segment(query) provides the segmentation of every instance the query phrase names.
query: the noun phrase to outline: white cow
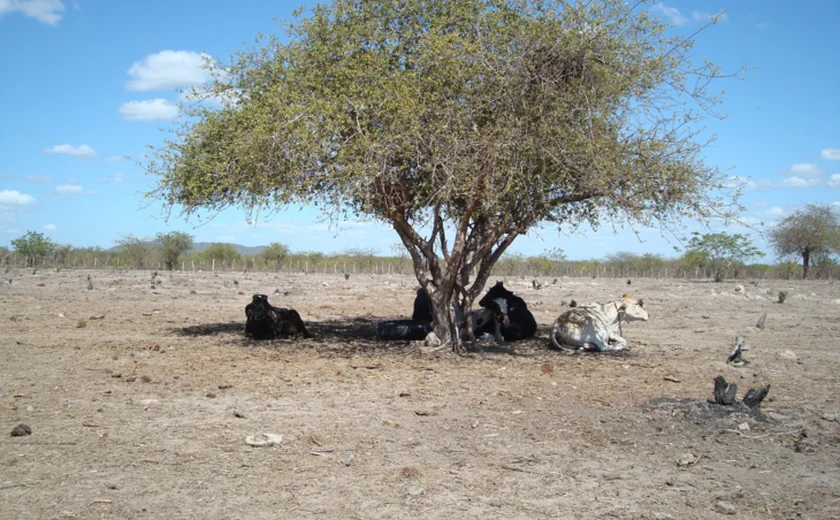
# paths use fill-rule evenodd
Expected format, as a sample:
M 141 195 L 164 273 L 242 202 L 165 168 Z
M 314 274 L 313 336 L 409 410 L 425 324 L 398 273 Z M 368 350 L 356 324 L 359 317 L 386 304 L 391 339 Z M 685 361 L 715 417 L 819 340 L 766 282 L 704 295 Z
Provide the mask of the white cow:
M 627 341 L 620 334 L 620 323 L 631 321 L 648 321 L 649 317 L 642 300 L 637 301 L 626 293 L 620 299 L 603 304 L 594 303 L 575 307 L 560 315 L 554 322 L 551 337 L 551 343 L 555 348 L 570 351 L 584 350 L 599 351 L 616 351 L 628 349 Z

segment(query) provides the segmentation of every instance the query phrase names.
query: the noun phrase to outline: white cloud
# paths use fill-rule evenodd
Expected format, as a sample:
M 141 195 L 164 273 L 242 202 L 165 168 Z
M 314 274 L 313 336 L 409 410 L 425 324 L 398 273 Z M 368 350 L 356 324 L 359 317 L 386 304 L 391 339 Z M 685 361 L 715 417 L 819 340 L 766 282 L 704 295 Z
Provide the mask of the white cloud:
M 56 230 L 57 228 L 57 226 L 53 224 L 48 224 L 43 226 L 43 228 L 46 230 Z
M 785 211 L 782 207 L 773 206 L 768 209 L 765 213 L 770 216 L 779 216 L 784 215 Z
M 677 8 L 669 7 L 662 3 L 655 3 L 651 8 L 651 10 L 659 14 L 673 24 L 679 26 L 685 24 L 688 19 Z
M 105 183 L 122 183 L 124 179 L 123 174 L 118 172 L 112 175 L 108 175 L 100 177 L 100 182 Z
M 203 84 L 212 79 L 212 72 L 205 67 L 205 59 L 210 57 L 206 54 L 189 51 L 179 51 L 166 50 L 147 56 L 141 61 L 134 63 L 127 72 L 132 79 L 125 83 L 126 90 L 135 91 L 167 90 L 179 87 L 191 87 Z
M 96 156 L 96 153 L 94 149 L 88 145 L 84 144 L 78 147 L 75 147 L 69 144 L 63 144 L 44 149 L 44 153 L 59 154 L 65 154 L 78 157 L 84 157 L 88 158 Z
M 65 184 L 56 187 L 55 192 L 62 194 L 79 194 L 83 192 L 82 186 L 77 184 Z
M 147 121 L 169 121 L 177 117 L 179 112 L 179 107 L 169 101 L 159 98 L 149 100 L 128 102 L 123 104 L 119 107 L 118 111 L 126 120 Z
M 0 204 L 19 205 L 29 205 L 35 203 L 36 199 L 30 195 L 21 193 L 15 190 L 4 190 L 0 192 Z
M 766 21 L 762 21 L 756 25 L 757 28 L 761 30 L 765 30 L 770 28 L 772 26 L 772 22 Z
M 814 178 L 823 176 L 826 172 L 813 163 L 798 163 L 791 166 L 785 173 L 789 175 L 792 174 L 793 176 Z
M 38 182 L 36 183 L 50 182 L 52 179 L 48 176 L 26 175 L 16 177 L 21 180 L 29 182 Z
M 701 21 L 706 22 L 711 21 L 716 18 L 718 22 L 728 21 L 728 14 L 724 11 L 720 11 L 717 13 L 711 13 L 703 11 L 694 11 L 692 14 L 692 18 L 696 21 Z
M 840 148 L 826 148 L 821 151 L 820 157 L 825 160 L 840 160 Z
M 836 174 L 832 174 L 828 181 L 828 185 L 833 188 L 840 188 L 840 173 Z
M 798 189 L 796 188 L 806 188 L 819 185 L 822 183 L 819 179 L 808 179 L 796 176 L 792 176 L 783 180 L 779 183 L 778 187 Z
M 46 24 L 55 26 L 62 18 L 61 12 L 65 9 L 61 0 L 0 0 L 0 18 L 9 13 L 18 12 Z
M 104 161 L 109 162 L 117 162 L 123 159 L 119 156 L 109 156 L 104 158 Z

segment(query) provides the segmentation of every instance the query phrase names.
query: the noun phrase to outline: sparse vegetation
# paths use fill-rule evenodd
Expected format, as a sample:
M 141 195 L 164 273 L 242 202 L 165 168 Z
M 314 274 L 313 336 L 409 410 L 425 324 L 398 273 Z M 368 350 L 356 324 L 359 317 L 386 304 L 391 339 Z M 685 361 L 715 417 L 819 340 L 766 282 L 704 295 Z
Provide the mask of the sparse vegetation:
M 808 278 L 810 266 L 826 267 L 836 265 L 836 260 L 831 256 L 840 254 L 840 215 L 836 209 L 830 205 L 809 204 L 804 208 L 781 220 L 769 233 L 769 239 L 776 253 L 782 258 L 796 257 L 801 260 L 801 270 L 803 278 Z
M 174 270 L 178 264 L 180 256 L 187 252 L 192 248 L 193 242 L 193 236 L 183 232 L 172 231 L 167 233 L 158 233 L 155 238 L 160 244 L 160 249 L 166 270 Z
M 707 266 L 714 274 L 714 281 L 719 282 L 723 281 L 734 264 L 742 262 L 750 258 L 761 255 L 760 251 L 754 246 L 749 238 L 740 234 L 715 233 L 701 234 L 695 231 L 688 245 L 688 252 L 691 256 L 691 261 L 700 266 Z

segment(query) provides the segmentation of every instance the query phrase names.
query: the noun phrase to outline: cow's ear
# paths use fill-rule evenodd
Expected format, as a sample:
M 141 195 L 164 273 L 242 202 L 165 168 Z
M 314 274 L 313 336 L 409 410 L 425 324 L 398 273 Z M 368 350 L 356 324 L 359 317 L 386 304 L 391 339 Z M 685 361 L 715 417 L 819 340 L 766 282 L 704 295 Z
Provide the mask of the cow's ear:
M 638 302 L 637 302 L 640 307 L 644 307 L 644 301 L 643 299 L 639 299 Z

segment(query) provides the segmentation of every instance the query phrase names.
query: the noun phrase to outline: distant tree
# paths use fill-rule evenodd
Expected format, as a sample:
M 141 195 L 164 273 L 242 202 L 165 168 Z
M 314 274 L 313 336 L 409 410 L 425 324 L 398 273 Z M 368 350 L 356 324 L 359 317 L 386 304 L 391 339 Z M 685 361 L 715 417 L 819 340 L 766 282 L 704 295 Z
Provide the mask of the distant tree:
M 279 270 L 283 261 L 289 256 L 290 252 L 289 247 L 278 242 L 272 242 L 263 250 L 262 255 L 264 257 L 266 266 L 273 262 L 278 270 Z
M 804 208 L 783 219 L 773 228 L 768 232 L 769 240 L 775 251 L 781 257 L 797 256 L 801 261 L 803 279 L 809 277 L 809 266 L 816 265 L 819 260 L 825 264 L 831 261 L 830 254 L 840 254 L 840 215 L 836 209 L 830 205 L 809 204 Z
M 201 256 L 208 261 L 216 260 L 227 264 L 232 262 L 241 260 L 242 256 L 231 243 L 212 243 L 206 250 L 201 253 Z
M 24 235 L 10 242 L 15 252 L 25 257 L 26 266 L 31 267 L 37 265 L 37 263 L 50 257 L 55 250 L 56 244 L 42 233 L 31 231 L 27 231 Z
M 741 262 L 752 257 L 762 255 L 761 251 L 754 246 L 749 238 L 740 234 L 715 233 L 705 234 L 694 232 L 693 237 L 688 244 L 688 253 L 696 255 L 703 255 L 695 258 L 703 258 L 707 266 L 712 270 L 716 283 L 724 280 L 729 270 L 734 262 Z
M 119 253 L 121 257 L 135 268 L 140 269 L 144 268 L 147 260 L 152 252 L 148 239 L 141 238 L 131 234 L 123 236 L 116 241 L 119 246 Z
M 160 249 L 163 259 L 164 265 L 167 270 L 174 270 L 181 255 L 192 249 L 193 243 L 193 236 L 184 232 L 172 231 L 165 233 L 158 233 L 155 238 L 160 244 Z
M 709 85 L 725 75 L 716 64 L 696 58 L 694 36 L 675 35 L 641 3 L 618 0 L 382 0 L 378 1 L 336 0 L 307 9 L 308 17 L 288 25 L 288 38 L 267 37 L 252 51 L 238 52 L 206 92 L 237 97 L 219 107 L 197 105 L 188 111 L 191 119 L 145 161 L 144 169 L 160 178 L 151 196 L 188 214 L 240 206 L 253 216 L 261 207 L 280 208 L 293 204 L 314 204 L 336 221 L 348 215 L 377 220 L 392 227 L 411 256 L 417 280 L 430 292 L 436 333 L 445 342 L 460 347 L 451 308 L 462 308 L 481 294 L 495 264 L 516 239 L 543 223 L 573 228 L 583 223 L 640 223 L 674 228 L 685 217 L 732 216 L 738 188 L 728 189 L 729 175 L 703 162 L 705 116 L 717 117 L 720 100 Z
M 54 261 L 59 265 L 63 266 L 67 261 L 74 250 L 73 246 L 69 244 L 62 245 L 56 246 L 53 253 L 54 257 Z
M 0 266 L 4 265 L 8 263 L 8 260 L 11 254 L 11 252 L 8 248 L 4 246 L 0 246 Z
M 564 250 L 558 247 L 554 247 L 545 251 L 541 256 L 553 262 L 563 262 L 567 260 L 567 256 Z

